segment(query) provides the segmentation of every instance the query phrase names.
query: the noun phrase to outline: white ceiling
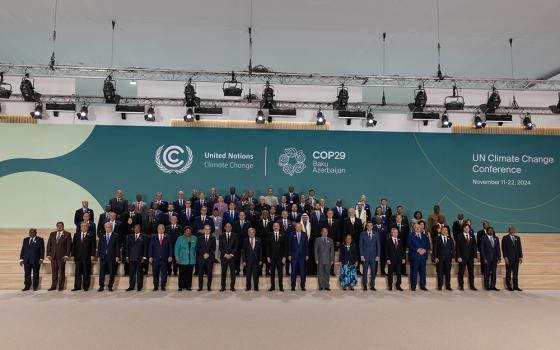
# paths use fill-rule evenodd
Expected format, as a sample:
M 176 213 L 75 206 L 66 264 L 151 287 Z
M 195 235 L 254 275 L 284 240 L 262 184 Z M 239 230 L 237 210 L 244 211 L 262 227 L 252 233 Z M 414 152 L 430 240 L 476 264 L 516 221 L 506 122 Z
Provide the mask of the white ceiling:
M 381 74 L 381 32 L 387 32 L 387 73 L 405 75 L 434 75 L 436 70 L 436 1 L 402 0 L 383 1 L 375 0 L 254 0 L 254 64 L 261 64 L 278 71 L 333 73 Z M 110 62 L 111 19 L 117 20 L 116 46 L 114 66 L 126 66 L 218 70 L 246 69 L 248 60 L 247 28 L 249 21 L 249 0 L 59 0 L 56 59 L 59 64 L 108 66 Z M 508 38 L 514 38 L 516 78 L 536 78 L 560 73 L 560 0 L 521 1 L 517 0 L 440 0 L 441 22 L 442 65 L 445 75 L 470 77 L 510 77 Z M 4 1 L 0 15 L 0 61 L 29 64 L 47 64 L 50 58 L 54 0 Z

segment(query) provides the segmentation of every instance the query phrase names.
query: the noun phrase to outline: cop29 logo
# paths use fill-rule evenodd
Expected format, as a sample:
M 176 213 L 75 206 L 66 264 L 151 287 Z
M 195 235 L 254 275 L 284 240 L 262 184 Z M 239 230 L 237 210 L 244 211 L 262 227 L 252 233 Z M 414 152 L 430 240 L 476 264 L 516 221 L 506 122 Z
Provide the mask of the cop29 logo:
M 302 150 L 297 150 L 291 147 L 284 149 L 284 153 L 279 156 L 278 164 L 282 169 L 284 173 L 290 176 L 301 173 L 306 167 L 305 163 L 306 157 Z
M 185 145 L 185 146 L 172 145 L 167 147 L 165 145 L 161 145 L 155 152 L 155 163 L 159 170 L 167 174 L 175 173 L 176 174 L 181 174 L 188 170 L 192 164 L 193 158 L 193 154 L 191 148 Z

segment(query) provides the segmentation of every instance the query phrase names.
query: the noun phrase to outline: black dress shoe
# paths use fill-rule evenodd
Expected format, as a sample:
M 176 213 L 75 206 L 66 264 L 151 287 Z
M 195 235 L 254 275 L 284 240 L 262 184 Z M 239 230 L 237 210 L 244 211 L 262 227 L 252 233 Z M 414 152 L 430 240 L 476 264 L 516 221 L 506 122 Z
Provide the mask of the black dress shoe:
M 401 276 L 408 277 L 408 274 L 404 273 L 402 274 L 401 275 Z
M 208 286 L 207 291 L 211 291 L 213 290 L 209 287 Z
M 275 290 L 274 286 L 273 288 L 272 286 L 271 289 L 270 287 L 268 291 L 271 292 Z
M 87 288 L 82 289 L 86 292 L 90 289 L 88 288 Z
M 280 292 L 284 292 L 284 291 L 283 287 L 280 287 L 279 290 Z
M 459 286 L 458 288 L 461 292 L 462 290 L 463 292 L 464 288 L 463 286 Z
M 127 292 L 132 291 L 135 289 L 132 287 L 130 287 L 126 289 Z
M 427 291 L 429 290 L 425 287 L 421 287 L 419 288 L 423 291 Z
M 113 292 L 113 287 L 108 287 L 108 291 L 111 292 Z
M 248 288 L 245 288 L 245 291 L 250 291 L 252 289 Z
M 31 288 L 29 286 L 25 286 L 22 290 L 23 291 L 27 291 Z
M 49 291 L 54 291 L 58 288 L 54 287 L 52 287 L 47 290 Z
M 104 291 L 104 287 L 99 287 L 97 291 L 99 292 L 103 292 Z
M 82 289 L 79 288 L 74 288 L 70 290 L 73 292 L 78 291 Z
M 388 290 L 391 291 L 394 289 L 392 287 L 388 287 Z
M 142 288 L 138 288 L 137 290 L 138 292 L 142 291 Z
M 254 288 L 254 291 L 257 292 L 259 291 L 259 288 Z
M 58 291 L 63 291 L 65 289 L 61 288 L 58 288 Z
M 35 287 L 34 286 L 33 291 L 38 291 L 38 289 L 39 288 Z
M 440 291 L 442 290 L 442 287 L 437 287 L 437 290 Z
M 364 290 L 362 291 L 367 291 L 367 287 L 364 286 L 362 289 Z
M 161 289 L 161 291 L 166 291 L 166 287 L 162 286 Z
M 372 291 L 376 291 L 376 288 L 374 287 L 370 287 L 371 292 Z
M 220 290 L 220 292 L 224 292 L 226 290 L 225 287 L 222 287 Z
M 416 291 L 416 288 L 411 288 L 411 291 Z
M 506 290 L 510 291 L 514 291 L 515 290 L 511 287 L 506 287 Z
M 491 290 L 494 291 L 499 291 L 501 290 L 495 287 L 492 287 Z
M 330 288 L 326 287 L 328 288 L 325 288 L 326 291 L 330 291 Z
M 178 288 L 178 290 L 180 293 L 183 289 L 182 288 Z
M 291 287 L 291 291 L 295 291 L 296 290 L 295 287 Z
M 473 286 L 472 286 L 471 285 L 470 290 L 475 291 L 479 290 L 475 287 Z
M 200 287 L 196 290 L 198 291 L 202 291 L 203 289 L 204 288 Z
M 512 288 L 516 291 L 520 291 L 518 292 L 524 291 L 522 289 L 518 287 L 517 287 Z
M 301 291 L 306 291 L 306 289 L 307 288 L 303 287 L 302 286 Z
M 336 274 L 335 273 L 331 273 L 330 276 L 335 277 L 336 277 Z
M 320 291 L 323 291 L 324 288 L 319 288 Z
M 231 292 L 235 292 L 237 290 L 233 287 L 231 287 L 230 290 Z
M 158 291 L 159 289 L 159 287 L 155 286 L 153 289 L 153 291 Z
M 399 286 L 400 287 L 396 287 L 396 290 L 399 291 L 403 291 L 403 289 Z
M 450 287 L 446 287 L 446 290 L 448 291 L 452 291 L 454 290 Z

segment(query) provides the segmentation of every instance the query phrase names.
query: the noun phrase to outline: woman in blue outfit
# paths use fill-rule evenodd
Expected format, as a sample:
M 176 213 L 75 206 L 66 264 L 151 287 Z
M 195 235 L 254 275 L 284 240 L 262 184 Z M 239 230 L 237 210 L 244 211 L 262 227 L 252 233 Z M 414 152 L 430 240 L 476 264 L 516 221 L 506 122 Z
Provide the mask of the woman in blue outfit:
M 347 235 L 343 244 L 340 248 L 340 253 L 339 251 L 341 267 L 340 270 L 340 275 L 339 279 L 341 287 L 345 290 L 349 289 L 354 291 L 354 286 L 356 286 L 358 281 L 357 276 L 356 265 L 358 261 L 358 255 L 357 251 L 356 246 L 352 241 L 352 235 Z
M 178 291 L 185 289 L 190 291 L 192 284 L 193 268 L 196 262 L 196 253 L 197 237 L 193 236 L 191 227 L 187 226 L 184 231 L 184 235 L 179 237 L 175 245 L 174 251 L 177 262 L 179 266 Z

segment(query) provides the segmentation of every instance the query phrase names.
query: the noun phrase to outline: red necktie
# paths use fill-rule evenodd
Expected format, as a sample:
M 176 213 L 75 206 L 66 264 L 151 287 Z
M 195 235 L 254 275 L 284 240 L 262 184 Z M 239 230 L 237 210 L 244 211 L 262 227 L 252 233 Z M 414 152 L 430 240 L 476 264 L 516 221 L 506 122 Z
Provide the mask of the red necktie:
M 141 207 L 141 205 L 139 201 L 137 205 L 138 211 L 140 211 Z
M 163 238 L 163 236 L 160 236 L 159 243 L 160 241 L 160 246 L 162 246 Z

